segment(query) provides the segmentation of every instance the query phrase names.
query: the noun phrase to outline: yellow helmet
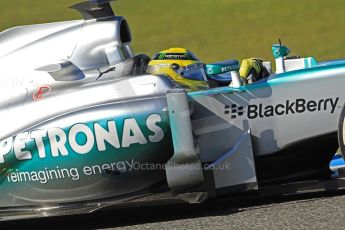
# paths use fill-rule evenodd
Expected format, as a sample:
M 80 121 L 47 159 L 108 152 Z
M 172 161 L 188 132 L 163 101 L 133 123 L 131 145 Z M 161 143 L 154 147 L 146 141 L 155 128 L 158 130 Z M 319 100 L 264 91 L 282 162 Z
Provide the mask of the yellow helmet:
M 157 75 L 163 74 L 169 76 L 173 80 L 179 85 L 191 91 L 203 90 L 209 88 L 205 72 L 204 65 L 193 53 L 183 48 L 171 48 L 160 52 L 154 56 L 152 61 L 149 64 L 147 71 L 149 73 Z

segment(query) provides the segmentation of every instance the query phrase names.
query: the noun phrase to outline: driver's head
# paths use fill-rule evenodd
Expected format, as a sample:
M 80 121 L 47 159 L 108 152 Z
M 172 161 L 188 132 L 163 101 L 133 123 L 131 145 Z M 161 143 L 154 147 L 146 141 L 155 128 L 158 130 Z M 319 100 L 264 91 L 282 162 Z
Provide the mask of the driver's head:
M 193 91 L 207 89 L 208 85 L 203 63 L 199 61 L 193 53 L 183 48 L 171 48 L 160 52 L 154 56 L 152 61 L 149 64 L 147 71 L 149 73 L 159 75 L 165 75 L 169 77 L 173 80 L 178 84 L 183 87 Z

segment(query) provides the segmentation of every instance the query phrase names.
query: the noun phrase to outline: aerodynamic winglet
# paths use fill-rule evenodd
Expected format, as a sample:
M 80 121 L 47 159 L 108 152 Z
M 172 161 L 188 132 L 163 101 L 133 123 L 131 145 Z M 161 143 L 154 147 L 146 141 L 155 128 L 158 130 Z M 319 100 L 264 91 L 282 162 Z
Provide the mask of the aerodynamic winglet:
M 70 7 L 69 8 L 78 10 L 82 15 L 85 20 L 98 19 L 104 19 L 106 18 L 115 16 L 110 3 L 111 2 L 116 0 L 94 0 L 92 1 L 87 1 L 76 4 Z

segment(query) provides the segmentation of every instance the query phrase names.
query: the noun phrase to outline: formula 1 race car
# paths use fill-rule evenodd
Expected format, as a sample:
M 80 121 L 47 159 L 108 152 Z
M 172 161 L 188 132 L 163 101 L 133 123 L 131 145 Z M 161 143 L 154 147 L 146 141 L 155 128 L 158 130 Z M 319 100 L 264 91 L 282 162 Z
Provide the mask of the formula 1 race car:
M 82 13 L 83 20 L 17 27 L 0 33 L 0 128 L 0 220 L 88 213 L 106 208 L 154 202 L 162 203 L 174 201 L 196 203 L 221 196 L 235 197 L 248 195 L 284 194 L 345 188 L 345 184 L 341 173 L 333 175 L 328 165 L 339 147 L 344 152 L 344 111 L 345 93 L 341 92 L 345 79 L 345 59 L 319 63 L 312 57 L 302 58 L 287 58 L 288 50 L 283 44 L 273 45 L 272 51 L 276 61 L 276 72 L 269 71 L 271 76 L 244 86 L 239 76 L 239 63 L 235 59 L 206 65 L 205 70 L 210 80 L 220 83 L 209 89 L 187 92 L 165 75 L 153 75 L 146 72 L 150 59 L 145 55 L 134 55 L 131 49 L 131 35 L 127 21 L 123 17 L 115 16 L 108 0 L 79 3 L 72 7 Z M 266 69 L 270 69 L 270 62 L 265 62 Z

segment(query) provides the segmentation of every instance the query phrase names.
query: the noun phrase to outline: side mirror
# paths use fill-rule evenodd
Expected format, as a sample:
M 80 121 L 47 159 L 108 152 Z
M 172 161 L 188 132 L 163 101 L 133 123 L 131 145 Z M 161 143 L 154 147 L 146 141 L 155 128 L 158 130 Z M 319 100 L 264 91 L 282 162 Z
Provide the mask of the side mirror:
M 272 45 L 272 53 L 275 59 L 276 65 L 276 74 L 285 72 L 285 70 L 284 57 L 285 57 L 290 53 L 290 49 L 286 46 L 282 45 L 280 39 L 279 40 L 279 44 L 276 44 Z

